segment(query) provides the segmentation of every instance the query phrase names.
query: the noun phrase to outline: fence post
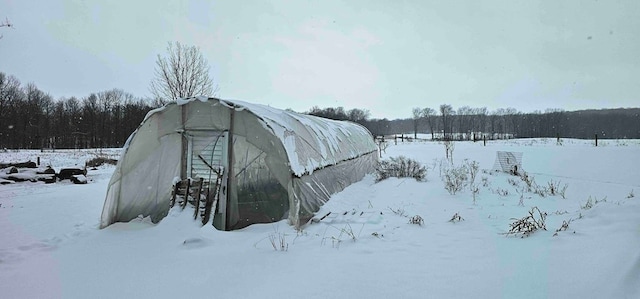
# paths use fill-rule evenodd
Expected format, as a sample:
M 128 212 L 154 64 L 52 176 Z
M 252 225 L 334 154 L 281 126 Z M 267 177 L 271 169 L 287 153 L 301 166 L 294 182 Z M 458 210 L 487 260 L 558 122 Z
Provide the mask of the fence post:
M 598 144 L 598 136 L 599 135 L 595 134 L 595 145 L 597 148 Z

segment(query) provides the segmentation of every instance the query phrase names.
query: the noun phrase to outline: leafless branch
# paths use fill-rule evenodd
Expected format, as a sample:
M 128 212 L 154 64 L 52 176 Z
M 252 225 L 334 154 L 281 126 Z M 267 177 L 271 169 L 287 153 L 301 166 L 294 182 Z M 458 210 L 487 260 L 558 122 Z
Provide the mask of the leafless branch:
M 9 18 L 5 18 L 5 21 L 3 21 L 0 23 L 0 27 L 14 28 L 13 24 L 7 19 Z M 0 35 L 0 39 L 3 38 L 3 35 Z

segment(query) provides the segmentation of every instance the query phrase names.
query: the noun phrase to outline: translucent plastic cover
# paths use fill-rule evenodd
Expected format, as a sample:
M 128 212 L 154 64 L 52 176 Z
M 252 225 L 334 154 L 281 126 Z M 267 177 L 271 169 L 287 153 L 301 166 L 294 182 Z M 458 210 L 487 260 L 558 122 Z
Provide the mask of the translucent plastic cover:
M 234 229 L 261 222 L 274 222 L 288 217 L 292 224 L 299 225 L 329 199 L 330 195 L 361 179 L 367 173 L 372 172 L 377 162 L 377 148 L 370 133 L 363 127 L 355 123 L 337 121 L 280 110 L 266 106 L 237 101 L 200 97 L 180 100 L 150 112 L 140 126 L 129 138 L 108 187 L 101 220 L 101 228 L 115 222 L 132 220 L 139 215 L 150 216 L 155 223 L 167 215 L 173 183 L 189 175 L 187 170 L 196 158 L 188 155 L 192 151 L 186 145 L 208 143 L 207 134 L 218 136 L 222 132 L 231 139 L 215 149 L 217 158 L 224 157 L 229 168 L 225 174 L 225 197 L 218 220 L 223 219 L 225 224 L 217 224 L 222 229 Z

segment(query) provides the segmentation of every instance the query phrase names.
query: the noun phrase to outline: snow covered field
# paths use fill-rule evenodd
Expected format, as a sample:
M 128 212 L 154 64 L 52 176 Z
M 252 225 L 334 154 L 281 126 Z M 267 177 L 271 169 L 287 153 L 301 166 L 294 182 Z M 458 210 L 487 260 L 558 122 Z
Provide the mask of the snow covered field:
M 437 142 L 418 142 L 390 145 L 383 157 L 403 155 L 418 160 L 429 168 L 426 182 L 394 178 L 377 183 L 372 175 L 337 194 L 317 213 L 317 217 L 329 216 L 298 231 L 283 222 L 255 225 L 233 232 L 216 231 L 211 226 L 201 227 L 191 219 L 192 210 L 173 209 L 167 218 L 155 225 L 144 219 L 115 224 L 102 230 L 98 228 L 106 187 L 114 167 L 105 166 L 89 171 L 87 185 L 30 183 L 0 185 L 0 298 L 184 298 L 188 297 L 243 298 L 640 298 L 640 140 L 601 140 L 598 148 L 590 141 L 565 139 L 560 147 L 554 139 L 523 139 L 488 143 L 456 142 L 453 155 L 456 166 L 466 160 L 479 162 L 480 171 L 476 180 L 479 190 L 475 205 L 469 187 L 452 196 L 444 188 L 439 169 L 445 154 L 444 146 Z M 567 186 L 565 196 L 540 196 L 530 191 L 520 195 L 525 183 L 517 177 L 488 171 L 493 167 L 497 150 L 523 152 L 523 168 L 542 187 L 551 181 Z M 45 153 L 24 151 L 0 153 L 0 162 L 34 160 L 37 155 L 52 166 L 81 164 L 96 154 L 90 151 L 64 151 Z M 525 217 L 534 205 L 547 214 L 546 228 L 525 238 L 504 235 L 513 219 Z M 425 221 L 421 225 L 408 223 L 416 214 Z M 465 220 L 449 222 L 456 212 Z M 568 228 L 555 234 L 564 221 L 569 222 Z

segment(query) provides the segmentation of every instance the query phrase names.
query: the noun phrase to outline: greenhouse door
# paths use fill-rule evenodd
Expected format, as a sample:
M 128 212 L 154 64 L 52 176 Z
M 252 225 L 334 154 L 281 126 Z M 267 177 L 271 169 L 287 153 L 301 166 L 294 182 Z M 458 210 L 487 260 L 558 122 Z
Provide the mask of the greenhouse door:
M 227 132 L 213 131 L 201 130 L 203 131 L 190 131 L 188 135 L 187 175 L 194 180 L 204 179 L 204 185 L 214 188 L 218 182 L 218 196 L 213 199 L 217 204 L 216 210 L 223 215 L 226 208 L 227 201 L 226 190 L 226 176 L 228 164 L 227 151 L 228 144 L 227 139 Z M 224 224 L 224 219 L 216 219 L 215 222 L 222 221 Z M 222 216 L 218 214 L 215 216 Z

